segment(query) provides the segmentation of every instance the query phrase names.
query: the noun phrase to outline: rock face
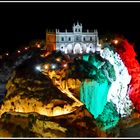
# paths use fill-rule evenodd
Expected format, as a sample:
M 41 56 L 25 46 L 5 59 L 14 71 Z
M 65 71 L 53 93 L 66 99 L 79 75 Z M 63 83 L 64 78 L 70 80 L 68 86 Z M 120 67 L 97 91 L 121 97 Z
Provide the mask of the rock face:
M 49 79 L 49 77 L 45 76 L 38 72 L 33 68 L 34 65 L 30 66 L 29 64 L 32 64 L 31 60 L 29 60 L 18 67 L 15 70 L 12 74 L 6 85 L 7 92 L 0 109 L 0 136 L 3 137 L 45 137 L 49 138 L 56 137 L 97 137 L 96 133 L 97 129 L 93 116 L 88 112 L 83 104 L 80 104 L 62 92 L 55 86 L 53 84 L 52 80 Z M 68 80 L 69 87 L 74 88 L 72 85 L 70 85 L 73 79 Z
M 66 72 L 64 71 L 62 72 L 62 70 L 59 70 L 55 71 L 50 71 L 46 74 L 45 72 L 45 76 L 46 75 L 50 76 L 48 77 L 52 79 L 54 85 L 64 90 L 64 91 L 67 90 L 72 93 L 73 96 L 80 100 L 80 87 L 82 82 L 77 78 L 71 78 L 67 77 L 66 79 Z M 62 75 L 62 73 L 64 76 L 64 79 Z
M 120 137 L 140 137 L 140 133 L 139 132 L 140 128 L 140 124 L 135 125 L 134 127 L 128 128 L 124 130 L 121 130 Z
M 5 84 L 1 84 L 0 87 L 0 102 L 2 102 L 3 98 L 4 98 L 6 90 L 5 88 Z
M 71 92 L 72 92 L 74 96 L 78 99 L 80 99 L 79 92 L 80 94 L 80 90 L 81 82 L 79 79 L 69 78 L 65 80 L 62 80 L 60 84 L 63 89 L 67 89 Z
M 2 62 L 1 62 L 0 66 L 1 64 L 0 73 L 0 103 L 1 103 L 5 95 L 6 91 L 6 84 L 8 80 L 11 76 L 12 73 L 14 69 L 25 61 L 31 58 L 33 55 L 34 54 L 32 50 L 28 52 L 23 54 L 24 55 L 18 56 L 20 57 L 12 58 L 14 57 L 9 58 L 9 60 Z
M 122 118 L 119 123 L 118 126 L 120 129 L 120 133 L 119 137 L 140 137 L 139 131 L 140 129 L 140 115 L 139 113 L 134 111 L 130 116 L 126 118 Z
M 40 61 L 46 61 L 46 59 L 42 60 L 42 59 L 39 55 L 34 53 L 34 57 L 24 55 L 21 57 L 10 67 L 5 66 L 8 73 L 4 73 L 4 71 L 0 71 L 0 92 L 3 94 L 5 91 L 6 95 L 0 106 L 0 137 L 43 137 L 47 138 L 82 137 L 112 137 L 129 136 L 125 130 L 129 127 L 126 126 L 133 126 L 140 123 L 139 115 L 133 116 L 129 122 L 129 117 L 121 120 L 118 126 L 115 126 L 114 128 L 103 131 L 99 128 L 106 126 L 110 126 L 112 124 L 109 122 L 116 123 L 116 119 L 111 113 L 115 109 L 113 108 L 107 112 L 105 110 L 99 118 L 95 120 L 92 114 L 87 110 L 85 105 L 80 101 L 80 88 L 83 81 L 86 77 L 89 78 L 89 70 L 91 70 L 91 66 L 87 63 L 80 60 L 75 60 L 74 63 L 70 63 L 69 67 L 57 70 L 52 70 L 48 72 L 44 73 L 35 70 L 36 64 L 45 63 Z M 54 59 L 53 55 L 50 58 L 50 62 L 54 63 L 55 61 L 53 59 L 57 60 L 58 55 Z M 66 62 L 70 60 L 61 59 Z M 100 125 L 102 120 L 104 126 Z M 79 73 L 79 66 L 81 71 Z M 106 117 L 103 116 L 107 113 Z M 117 118 L 120 116 L 116 115 Z
M 57 116 L 53 117 L 49 117 L 45 116 L 35 113 L 14 113 L 12 112 L 3 114 L 0 120 L 0 136 L 4 136 L 6 135 L 9 137 L 44 137 L 48 138 L 67 137 L 97 137 L 96 132 L 96 126 L 91 116 L 86 109 L 83 108 L 85 107 L 81 107 L 72 113 L 65 115 Z
M 9 80 L 6 86 L 7 92 L 4 102 L 1 107 L 0 114 L 1 115 L 5 112 L 11 111 L 20 112 L 27 112 L 25 113 L 32 112 L 37 112 L 40 114 L 49 116 L 53 116 L 65 114 L 69 113 L 73 111 L 78 107 L 79 107 L 79 104 L 60 91 L 60 90 L 55 87 L 50 79 L 41 75 L 35 71 L 27 68 L 23 69 L 22 70 L 22 66 L 15 71 Z

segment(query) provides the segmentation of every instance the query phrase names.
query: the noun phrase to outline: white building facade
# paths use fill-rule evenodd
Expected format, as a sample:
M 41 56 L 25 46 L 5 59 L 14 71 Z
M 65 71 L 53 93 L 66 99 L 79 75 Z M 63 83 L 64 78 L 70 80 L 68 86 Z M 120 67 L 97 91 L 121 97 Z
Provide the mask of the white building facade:
M 94 32 L 89 32 L 87 29 L 87 32 L 83 32 L 82 29 L 82 24 L 77 23 L 77 25 L 74 24 L 73 27 L 73 32 L 67 32 L 67 30 L 64 32 L 59 32 L 58 28 L 57 30 L 56 28 L 56 50 L 60 50 L 62 52 L 66 54 L 76 54 L 89 53 L 93 53 L 99 49 L 100 48 L 99 45 L 99 41 L 98 34 L 97 30 L 94 30 Z

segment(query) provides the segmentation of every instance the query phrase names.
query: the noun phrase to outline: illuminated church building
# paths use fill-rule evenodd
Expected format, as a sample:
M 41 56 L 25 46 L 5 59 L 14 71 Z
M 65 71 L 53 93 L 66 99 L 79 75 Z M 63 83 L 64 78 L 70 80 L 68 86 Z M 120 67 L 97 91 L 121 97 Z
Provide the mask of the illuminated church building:
M 98 34 L 97 30 L 94 30 L 94 32 L 90 32 L 88 29 L 86 32 L 83 32 L 82 27 L 83 29 L 82 24 L 77 23 L 77 25 L 74 24 L 73 27 L 73 32 L 67 32 L 67 30 L 64 31 L 66 32 L 60 32 L 59 29 L 56 29 L 56 32 L 46 32 L 46 44 L 47 48 L 46 48 L 48 52 L 56 51 L 59 50 L 64 53 L 67 54 L 76 54 L 89 53 L 93 53 L 99 49 L 99 41 Z

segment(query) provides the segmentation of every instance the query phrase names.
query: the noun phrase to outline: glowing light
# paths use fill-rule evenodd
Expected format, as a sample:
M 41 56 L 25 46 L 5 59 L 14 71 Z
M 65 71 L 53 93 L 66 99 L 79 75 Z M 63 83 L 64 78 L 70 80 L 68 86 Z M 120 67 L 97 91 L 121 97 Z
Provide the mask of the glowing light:
M 132 110 L 130 108 L 132 104 L 129 98 L 127 93 L 128 89 L 128 84 L 130 83 L 131 77 L 128 72 L 128 71 L 123 62 L 118 54 L 113 52 L 113 51 L 108 48 L 104 48 L 102 52 L 100 54 L 101 57 L 108 60 L 110 63 L 111 64 L 113 65 L 116 77 L 116 80 L 111 82 L 112 83 L 110 88 L 108 92 L 108 96 L 107 98 L 108 102 L 113 102 L 116 106 L 117 112 L 123 117 L 130 115 L 130 114 Z M 128 110 L 127 112 L 125 111 Z
M 49 55 L 50 53 L 51 52 L 46 52 L 44 55 L 45 57 Z
M 119 41 L 117 40 L 112 41 L 115 42 L 113 43 L 117 45 Z
M 67 66 L 66 62 L 64 65 L 63 63 L 63 67 L 67 67 Z
M 40 44 L 37 44 L 37 48 L 40 48 Z
M 97 42 L 97 46 L 101 47 L 102 45 L 98 43 Z
M 47 64 L 45 65 L 44 66 L 45 69 L 49 69 L 49 65 Z
M 56 64 L 51 64 L 51 68 L 54 69 L 56 68 Z
M 128 92 L 128 94 L 131 100 L 132 101 L 135 108 L 139 113 L 140 111 L 140 95 L 139 97 L 140 93 L 140 65 L 138 61 L 136 59 L 136 55 L 137 55 L 134 49 L 134 46 L 130 44 L 129 43 L 127 40 L 123 40 L 122 45 L 123 46 L 121 48 L 117 48 L 117 52 L 118 52 L 122 60 L 127 68 L 129 73 L 131 76 L 130 88 Z M 122 51 L 121 49 L 122 48 Z
M 7 56 L 10 54 L 6 53 Z
M 16 52 L 20 53 L 22 51 L 19 50 Z
M 41 71 L 41 67 L 39 66 L 34 67 L 37 69 L 35 70 Z
M 62 60 L 60 58 L 56 58 L 56 61 L 59 62 Z
M 26 50 L 29 48 L 25 47 L 25 51 Z

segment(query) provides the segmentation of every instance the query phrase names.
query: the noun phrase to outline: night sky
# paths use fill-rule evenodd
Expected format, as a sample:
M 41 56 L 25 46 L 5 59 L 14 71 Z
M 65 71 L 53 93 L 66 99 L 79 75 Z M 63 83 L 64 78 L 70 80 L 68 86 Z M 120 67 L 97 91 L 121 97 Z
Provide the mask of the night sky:
M 45 39 L 45 35 L 46 29 L 54 29 L 59 28 L 61 32 L 66 29 L 71 32 L 73 24 L 78 21 L 83 24 L 83 29 L 86 30 L 88 29 L 91 30 L 97 29 L 100 36 L 108 32 L 113 33 L 120 34 L 127 38 L 130 43 L 135 43 L 135 49 L 138 55 L 140 55 L 140 3 L 82 3 L 68 3 L 63 3 L 0 3 L 0 54 L 7 51 L 11 52 L 16 50 L 20 46 L 29 42 L 33 39 Z

